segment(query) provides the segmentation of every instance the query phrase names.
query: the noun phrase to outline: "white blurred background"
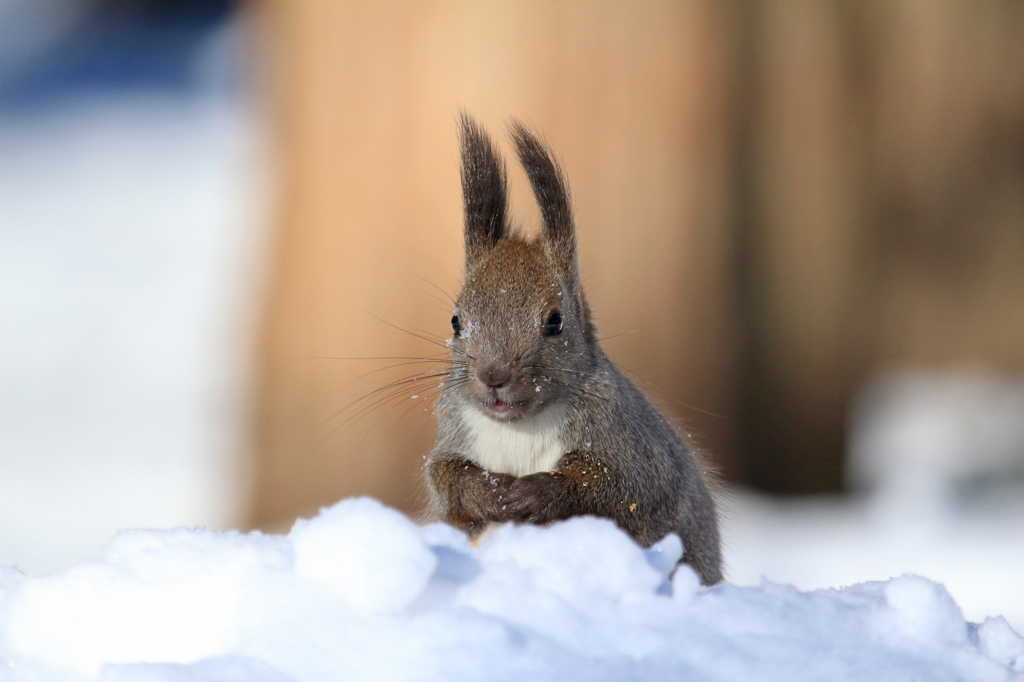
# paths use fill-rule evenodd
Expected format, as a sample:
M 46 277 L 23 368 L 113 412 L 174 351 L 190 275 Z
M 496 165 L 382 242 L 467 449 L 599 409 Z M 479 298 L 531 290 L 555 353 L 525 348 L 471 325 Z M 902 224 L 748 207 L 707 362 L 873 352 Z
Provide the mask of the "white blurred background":
M 247 527 L 250 521 L 253 468 L 251 452 L 252 357 L 272 208 L 266 127 L 249 78 L 250 18 L 228 2 L 89 2 L 85 0 L 0 0 L 0 562 L 33 572 L 53 571 L 91 554 L 118 528 L 179 526 Z M 850 416 L 844 493 L 778 498 L 733 484 L 723 495 L 728 577 L 743 585 L 769 580 L 810 588 L 837 586 L 914 572 L 945 583 L 970 620 L 1001 613 L 1020 631 L 1024 630 L 1024 378 L 977 366 L 965 368 L 879 368 L 858 392 Z
M 220 528 L 243 525 L 249 473 L 243 455 L 245 382 L 267 212 L 260 127 L 243 83 L 243 21 L 224 3 L 182 3 L 176 8 L 144 3 L 94 3 L 65 0 L 1 0 L 0 5 L 0 562 L 33 571 L 52 570 L 94 552 L 117 528 L 207 525 Z

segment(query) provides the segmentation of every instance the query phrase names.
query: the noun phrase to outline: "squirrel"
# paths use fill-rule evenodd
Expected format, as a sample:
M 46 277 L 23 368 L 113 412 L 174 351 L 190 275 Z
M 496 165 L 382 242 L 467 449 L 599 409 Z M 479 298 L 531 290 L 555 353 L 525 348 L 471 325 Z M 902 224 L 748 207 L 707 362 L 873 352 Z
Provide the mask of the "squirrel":
M 507 522 L 545 524 L 580 514 L 610 518 L 643 547 L 676 532 L 685 546 L 682 561 L 693 567 L 705 586 L 722 580 L 720 538 L 715 503 L 702 468 L 673 426 L 602 351 L 580 279 L 573 212 L 564 172 L 536 136 L 516 120 L 509 124 L 510 138 L 541 210 L 541 237 L 532 241 L 511 230 L 507 208 L 507 183 L 504 163 L 486 132 L 464 112 L 459 118 L 464 216 L 465 277 L 451 321 L 450 368 L 437 402 L 438 436 L 425 465 L 431 515 L 466 532 L 475 541 L 490 527 Z

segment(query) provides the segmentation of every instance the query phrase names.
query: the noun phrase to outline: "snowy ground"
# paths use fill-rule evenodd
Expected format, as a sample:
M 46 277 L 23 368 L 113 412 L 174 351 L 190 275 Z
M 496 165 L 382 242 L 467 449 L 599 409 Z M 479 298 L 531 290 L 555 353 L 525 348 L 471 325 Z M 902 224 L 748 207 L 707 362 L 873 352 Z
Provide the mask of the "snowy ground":
M 299 521 L 288 536 L 245 535 L 197 530 L 127 531 L 116 535 L 99 558 L 50 577 L 29 577 L 10 570 L 0 574 L 0 676 L 7 680 L 268 680 L 758 680 L 1024 680 L 1024 642 L 1001 618 L 970 625 L 942 586 L 913 575 L 841 589 L 806 592 L 780 585 L 700 587 L 695 574 L 686 567 L 667 577 L 682 549 L 675 535 L 644 552 L 609 521 L 583 517 L 550 527 L 506 527 L 474 549 L 461 534 L 441 525 L 419 529 L 400 514 L 366 498 L 343 501 L 309 521 Z
M 781 500 L 736 489 L 728 494 L 724 514 L 727 578 L 739 585 L 757 585 L 763 579 L 784 583 L 806 590 L 847 585 L 914 573 L 942 583 L 958 603 L 969 620 L 980 620 L 989 615 L 1002 614 L 1018 632 L 1024 632 L 1024 493 L 1017 502 L 1003 505 L 1000 509 L 958 515 L 919 516 L 892 510 L 869 496 L 849 498 L 836 496 L 798 500 Z

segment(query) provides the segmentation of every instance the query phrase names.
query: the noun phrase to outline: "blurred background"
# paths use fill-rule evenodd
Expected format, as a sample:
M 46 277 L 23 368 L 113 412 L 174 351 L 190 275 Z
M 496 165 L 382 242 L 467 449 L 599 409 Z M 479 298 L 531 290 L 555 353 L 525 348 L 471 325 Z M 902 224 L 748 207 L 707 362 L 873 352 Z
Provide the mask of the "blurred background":
M 768 579 L 810 589 L 916 572 L 945 583 L 971 620 L 1000 612 L 1024 630 L 1024 40 L 1024 2 L 1002 0 L 513 1 L 113 0 L 0 0 L 0 562 L 35 572 L 55 570 L 92 553 L 118 528 L 186 525 L 277 530 L 347 495 L 369 494 L 413 514 L 423 507 L 420 465 L 432 442 L 431 391 L 389 390 L 394 380 L 424 372 L 445 337 L 463 261 L 455 113 L 463 107 L 498 136 L 513 115 L 541 130 L 566 167 L 576 202 L 583 276 L 609 352 L 706 452 L 722 473 L 728 576 L 741 585 Z M 524 178 L 512 170 L 512 207 L 529 232 L 539 221 Z

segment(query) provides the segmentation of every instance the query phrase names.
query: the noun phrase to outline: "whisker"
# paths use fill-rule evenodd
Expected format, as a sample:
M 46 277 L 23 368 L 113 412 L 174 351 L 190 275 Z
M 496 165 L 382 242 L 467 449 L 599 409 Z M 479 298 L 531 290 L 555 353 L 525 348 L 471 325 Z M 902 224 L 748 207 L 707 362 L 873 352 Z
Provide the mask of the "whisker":
M 600 342 L 621 337 L 624 336 L 634 334 L 641 330 L 637 327 L 636 329 L 607 336 L 595 339 Z
M 416 291 L 416 293 L 426 296 L 440 303 L 445 307 L 442 309 L 446 311 L 454 309 L 454 304 L 439 297 L 431 292 L 420 291 Z
M 454 308 L 456 303 L 455 301 L 446 290 L 422 276 L 415 273 L 407 272 L 401 272 L 405 275 L 415 277 L 435 288 L 445 296 Z
M 425 392 L 423 393 L 424 397 L 421 402 L 428 405 L 435 402 L 444 389 L 441 385 L 427 388 Z M 367 434 L 401 403 L 396 401 L 395 404 L 390 407 L 377 418 L 367 429 Z M 468 380 L 464 378 L 448 379 L 443 383 L 450 389 L 465 384 Z M 395 420 L 392 425 L 396 424 L 404 418 L 411 410 L 420 405 L 420 402 L 415 402 L 400 415 Z
M 382 413 L 382 417 L 387 415 L 392 410 L 400 404 L 402 400 L 406 399 L 406 390 L 395 390 L 352 414 L 331 429 L 319 442 L 323 443 L 339 431 L 354 424 L 380 407 L 391 404 L 389 408 Z M 378 417 L 368 428 L 363 438 L 365 438 L 373 428 L 380 420 Z
M 654 391 L 660 396 L 664 397 L 664 391 L 657 385 L 638 373 L 625 367 L 618 363 L 611 362 L 620 370 L 633 376 L 637 381 L 642 383 Z M 725 417 L 677 399 L 667 398 L 668 402 L 672 403 L 678 406 L 687 408 L 718 419 L 724 419 Z
M 432 366 L 444 363 L 446 360 L 428 360 L 424 359 L 419 361 L 410 361 L 397 363 L 384 367 L 378 368 L 357 376 L 346 385 L 353 383 L 355 381 L 377 373 L 397 368 L 397 367 L 421 364 L 426 364 L 432 367 Z
M 314 429 L 310 435 L 312 437 L 332 420 L 336 419 L 349 410 L 369 399 L 382 393 L 382 395 L 352 414 L 328 433 L 321 442 L 332 436 L 336 430 L 354 418 L 357 418 L 369 410 L 402 394 L 408 386 L 419 380 L 427 380 L 449 376 L 449 372 L 442 372 L 425 375 L 416 375 L 396 380 L 370 391 L 335 411 L 325 419 Z
M 448 345 L 447 342 L 442 342 L 436 339 L 445 338 L 441 337 L 431 338 L 423 334 L 430 334 L 427 332 L 418 333 L 401 327 L 393 323 L 391 323 L 364 309 L 363 312 L 383 323 L 393 328 L 421 339 L 427 342 L 444 348 L 450 351 L 464 356 L 470 359 L 476 359 L 467 353 Z
M 586 376 L 592 375 L 595 373 L 591 371 L 586 371 L 572 370 L 563 368 L 559 368 L 536 365 L 526 365 L 523 369 L 539 369 L 549 371 L 554 371 L 578 374 Z
M 415 402 L 396 418 L 393 425 L 399 422 L 413 409 L 419 406 L 421 402 L 425 405 L 435 401 L 443 389 L 434 386 L 425 393 L 423 399 L 419 402 Z M 378 423 L 392 411 L 399 404 L 396 403 L 377 419 L 370 427 L 368 431 L 374 427 Z M 430 394 L 431 390 L 434 393 Z
M 439 353 L 434 355 L 421 357 L 419 356 L 387 356 L 365 357 L 354 356 L 350 357 L 338 356 L 298 356 L 304 359 L 333 360 L 359 360 L 372 361 L 395 360 L 411 360 L 430 359 L 437 358 L 443 360 L 444 354 Z
M 610 363 L 621 371 L 630 374 L 639 382 L 654 390 L 659 395 L 664 395 L 661 388 L 641 375 L 608 358 L 607 358 Z M 713 417 L 724 420 L 724 416 L 715 413 L 677 399 L 669 399 L 669 402 L 677 406 L 692 410 Z M 535 366 L 536 368 L 551 371 L 557 371 L 574 373 L 583 375 L 592 374 L 592 372 L 584 372 L 560 368 Z M 634 333 L 640 330 L 632 330 L 601 339 L 602 340 Z M 580 343 L 571 343 L 566 347 L 571 348 L 584 344 Z
M 428 358 L 407 361 L 393 364 L 370 371 L 363 374 L 359 375 L 338 387 L 332 392 L 329 400 L 332 400 L 347 387 L 368 376 L 378 373 L 395 369 L 402 366 L 422 364 L 427 364 L 429 369 L 426 371 L 433 371 L 435 366 L 444 362 L 445 359 L 431 360 L 429 355 Z M 324 425 L 322 424 L 316 428 L 318 429 Z

